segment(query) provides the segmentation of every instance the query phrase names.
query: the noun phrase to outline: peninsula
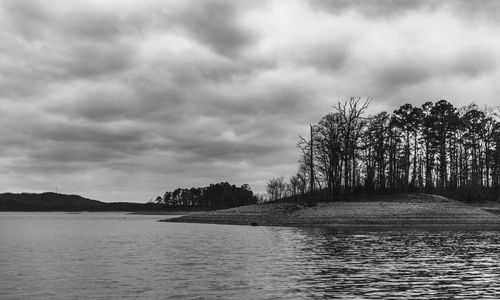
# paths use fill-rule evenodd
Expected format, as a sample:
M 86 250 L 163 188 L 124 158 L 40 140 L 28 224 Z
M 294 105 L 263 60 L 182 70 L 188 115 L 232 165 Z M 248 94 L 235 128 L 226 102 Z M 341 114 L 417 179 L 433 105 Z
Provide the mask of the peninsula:
M 165 222 L 205 223 L 218 224 L 247 225 L 308 227 L 410 227 L 454 227 L 477 228 L 500 228 L 500 218 L 493 207 L 489 209 L 484 205 L 471 205 L 458 201 L 435 195 L 420 193 L 412 194 L 373 195 L 365 196 L 357 196 L 347 201 L 329 202 L 321 202 L 314 204 L 300 204 L 300 202 L 283 202 L 251 205 L 228 209 L 189 214 L 184 216 L 163 220 Z

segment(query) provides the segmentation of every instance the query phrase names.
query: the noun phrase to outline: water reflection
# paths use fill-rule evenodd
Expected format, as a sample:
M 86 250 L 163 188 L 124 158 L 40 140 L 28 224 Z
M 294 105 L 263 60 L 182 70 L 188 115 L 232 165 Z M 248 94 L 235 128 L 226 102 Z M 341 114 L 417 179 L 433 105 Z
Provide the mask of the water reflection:
M 298 291 L 306 294 L 312 298 L 326 297 L 383 299 L 388 298 L 404 298 L 419 299 L 461 297 L 471 299 L 497 298 L 500 291 L 500 281 L 499 253 L 500 239 L 497 232 L 425 231 L 410 231 L 352 232 L 337 232 L 329 230 L 297 230 L 298 244 L 301 261 L 308 266 L 299 268 L 302 272 L 297 278 Z
M 155 216 L 133 216 L 115 213 L 69 215 L 58 213 L 0 213 L 0 299 L 136 298 L 145 299 L 306 299 L 342 298 L 391 299 L 497 298 L 500 293 L 499 234 L 493 231 L 432 231 L 420 230 L 388 231 L 338 231 L 330 230 L 170 223 L 158 223 Z

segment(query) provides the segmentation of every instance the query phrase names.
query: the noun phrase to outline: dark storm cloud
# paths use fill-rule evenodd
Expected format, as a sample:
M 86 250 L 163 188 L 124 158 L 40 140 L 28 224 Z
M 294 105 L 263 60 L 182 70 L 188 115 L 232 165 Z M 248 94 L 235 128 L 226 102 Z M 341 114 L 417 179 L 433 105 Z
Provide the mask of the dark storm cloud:
M 482 19 L 486 18 L 491 20 L 500 10 L 500 3 L 495 0 L 456 0 L 444 1 L 422 0 L 418 1 L 412 0 L 380 0 L 376 1 L 364 0 L 309 0 L 312 6 L 320 10 L 326 10 L 329 12 L 339 14 L 349 11 L 355 11 L 363 14 L 369 17 L 400 17 L 407 13 L 428 13 L 441 9 L 446 10 L 458 15 L 469 17 L 481 18 Z
M 420 85 L 430 81 L 441 80 L 448 78 L 458 78 L 462 76 L 469 78 L 480 78 L 492 73 L 496 70 L 496 59 L 490 49 L 481 48 L 467 47 L 448 57 L 433 57 L 426 54 L 420 55 L 417 52 L 413 57 L 403 56 L 399 59 L 395 58 L 388 62 L 382 62 L 377 67 L 377 71 L 373 71 L 374 78 L 378 89 L 392 92 L 397 89 Z
M 240 49 L 251 43 L 254 38 L 250 32 L 241 27 L 238 23 L 238 4 L 231 1 L 206 0 L 197 2 L 183 11 L 175 18 L 190 34 L 222 55 L 227 55 L 232 56 L 237 55 Z
M 229 162 L 248 160 L 253 160 L 257 157 L 271 153 L 286 150 L 277 145 L 261 144 L 241 141 L 219 140 L 203 140 L 196 142 L 192 141 L 188 141 L 184 144 L 178 141 L 168 149 L 172 151 L 181 151 L 184 155 L 183 162 L 187 163 L 196 161 L 205 162 L 212 162 L 222 160 Z
M 55 119 L 50 116 L 33 116 L 29 114 L 25 114 L 8 118 L 1 123 L 10 125 L 11 129 L 15 128 L 15 131 L 2 130 L 3 140 L 8 143 L 3 147 L 13 155 L 20 154 L 35 161 L 53 161 L 54 163 L 79 162 L 85 161 L 91 163 L 108 161 L 114 158 L 119 158 L 136 155 L 146 150 L 144 146 L 149 138 L 149 134 L 145 129 L 143 125 L 130 122 L 99 124 L 75 122 L 71 120 Z M 19 125 L 13 125 L 18 121 Z
M 5 1 L 0 4 L 0 14 L 4 17 L 0 23 L 4 29 L 0 34 L 3 42 L 0 46 L 0 50 L 8 60 L 0 60 L 3 76 L 0 77 L 0 94 L 9 97 L 27 97 L 46 93 L 51 85 L 89 77 L 97 77 L 111 74 L 128 69 L 134 58 L 134 47 L 130 44 L 130 39 L 122 34 L 118 28 L 125 28 L 116 16 L 93 9 L 86 5 L 76 5 L 69 8 L 62 5 L 55 10 L 51 9 L 44 1 Z
M 351 96 L 373 96 L 372 108 L 390 111 L 403 102 L 452 98 L 458 107 L 473 100 L 480 104 L 496 101 L 500 44 L 496 39 L 498 2 L 486 1 L 478 8 L 475 1 L 309 1 L 305 0 L 273 1 L 172 0 L 168 1 L 106 1 L 90 0 L 66 1 L 6 0 L 0 2 L 0 167 L 4 175 L 0 181 L 7 191 L 44 191 L 59 185 L 64 190 L 106 200 L 143 201 L 174 187 L 200 186 L 219 181 L 230 181 L 236 184 L 248 183 L 257 191 L 263 191 L 267 178 L 281 175 L 290 176 L 295 171 L 299 153 L 296 147 L 298 135 L 307 134 L 308 125 L 332 110 L 332 104 Z
M 91 84 L 87 83 L 77 84 L 71 88 L 71 95 L 60 95 L 57 100 L 50 101 L 41 108 L 46 112 L 55 115 L 61 115 L 72 121 L 87 122 L 95 122 L 102 123 L 132 119 L 133 114 L 138 112 L 144 108 L 140 100 L 132 87 L 110 80 L 99 80 L 99 82 Z
M 276 83 L 276 86 L 268 87 L 268 90 L 262 91 L 254 91 L 249 87 L 245 87 L 238 84 L 234 83 L 231 89 L 225 91 L 224 87 L 211 87 L 209 91 L 211 94 L 206 101 L 209 102 L 201 108 L 206 114 L 219 117 L 235 115 L 241 118 L 248 116 L 257 116 L 261 117 L 270 116 L 274 117 L 278 122 L 279 119 L 297 115 L 302 111 L 311 107 L 314 103 L 314 98 L 303 88 L 286 84 Z M 237 95 L 233 94 L 239 90 L 247 93 Z
M 439 1 L 425 0 L 416 1 L 414 0 L 380 0 L 376 1 L 362 0 L 310 0 L 310 3 L 316 8 L 322 10 L 326 9 L 328 11 L 333 13 L 340 14 L 352 10 L 360 12 L 371 17 L 380 17 L 395 16 L 414 11 L 423 9 L 427 10 L 434 9 L 442 5 Z
M 128 45 L 118 43 L 113 45 L 85 44 L 81 45 L 77 45 L 67 50 L 67 60 L 61 62 L 60 66 L 66 75 L 73 76 L 78 78 L 104 75 L 108 75 L 126 69 L 130 64 L 133 57 L 133 50 Z
M 416 63 L 400 62 L 396 62 L 391 65 L 383 66 L 383 69 L 377 74 L 373 74 L 378 81 L 378 85 L 383 89 L 392 89 L 392 88 L 410 85 L 417 84 L 427 79 L 432 76 L 432 71 L 426 68 L 429 66 Z
M 28 39 L 34 39 L 41 38 L 41 34 L 48 24 L 52 24 L 52 14 L 49 8 L 44 5 L 40 2 L 35 0 L 36 1 L 2 1 L 2 9 L 4 18 L 8 20 L 13 31 L 20 37 Z
M 56 121 L 51 124 L 42 128 L 36 128 L 33 133 L 47 140 L 60 141 L 66 141 L 70 143 L 75 142 L 90 142 L 104 144 L 117 144 L 134 143 L 142 141 L 142 138 L 145 133 L 144 129 L 142 129 L 136 124 L 109 124 L 105 125 L 101 124 L 80 124 L 73 122 L 58 122 Z
M 346 47 L 339 50 L 340 46 L 335 46 L 331 47 L 326 47 L 319 49 L 315 53 L 312 57 L 305 58 L 304 65 L 314 66 L 320 70 L 333 71 L 341 69 L 345 64 L 349 54 L 348 53 L 349 49 Z
M 76 2 L 69 6 L 64 6 L 62 2 L 55 2 L 60 5 L 55 10 L 44 1 L 36 0 L 25 0 L 21 1 L 11 0 L 7 0 L 2 3 L 4 14 L 12 30 L 18 34 L 18 36 L 29 40 L 42 40 L 53 33 L 57 31 L 57 37 L 69 40 L 89 40 L 94 41 L 99 40 L 112 39 L 118 35 L 123 31 L 130 30 L 130 26 L 116 14 L 110 11 L 104 12 L 88 4 L 80 2 Z
M 451 71 L 454 71 L 458 74 L 463 74 L 470 77 L 478 77 L 487 75 L 495 71 L 497 67 L 497 61 L 495 55 L 491 51 L 491 49 L 469 48 L 461 52 L 456 58 Z
M 498 13 L 500 13 L 500 2 L 495 0 L 456 0 L 450 2 L 448 6 L 451 10 L 459 16 L 481 22 L 491 23 L 498 22 Z

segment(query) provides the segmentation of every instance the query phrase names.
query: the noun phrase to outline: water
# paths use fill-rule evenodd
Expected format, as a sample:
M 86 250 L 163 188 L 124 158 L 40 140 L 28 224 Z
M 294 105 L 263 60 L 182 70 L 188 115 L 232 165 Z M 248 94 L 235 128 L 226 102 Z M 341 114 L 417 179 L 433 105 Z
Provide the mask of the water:
M 166 223 L 155 222 L 163 216 L 128 215 L 124 213 L 88 213 L 76 214 L 54 213 L 0 213 L 0 299 L 111 299 L 248 299 L 403 298 L 421 299 L 436 298 L 497 298 L 500 293 L 500 236 L 498 232 L 486 231 L 353 231 L 346 232 L 333 230 Z

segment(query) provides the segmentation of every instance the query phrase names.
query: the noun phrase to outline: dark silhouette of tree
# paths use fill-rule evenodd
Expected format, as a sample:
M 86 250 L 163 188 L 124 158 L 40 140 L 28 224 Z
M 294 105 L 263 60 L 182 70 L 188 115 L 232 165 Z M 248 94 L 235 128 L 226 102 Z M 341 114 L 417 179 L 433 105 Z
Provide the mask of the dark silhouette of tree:
M 340 117 L 340 126 L 343 139 L 343 152 L 344 184 L 344 189 L 346 193 L 351 193 L 351 187 L 355 186 L 356 173 L 356 152 L 359 138 L 360 138 L 363 125 L 361 116 L 368 106 L 370 99 L 363 100 L 360 98 L 351 97 L 350 99 L 344 102 L 339 102 L 335 108 Z
M 496 193 L 496 195 L 499 195 L 500 189 L 499 179 L 500 177 L 500 123 L 498 122 L 497 122 L 493 125 L 492 130 L 492 136 L 494 147 L 493 153 L 491 154 L 493 158 L 492 161 L 492 165 L 491 167 L 493 171 L 492 173 L 493 181 L 493 186 L 494 190 Z
M 212 209 L 220 209 L 253 204 L 257 203 L 257 199 L 254 195 L 249 185 L 245 184 L 240 187 L 224 182 L 212 184 L 207 187 L 189 188 L 178 188 L 173 191 L 168 191 L 164 194 L 162 204 L 167 207 L 174 208 L 189 208 Z
M 299 142 L 297 145 L 301 150 L 303 158 L 303 167 L 307 168 L 309 173 L 308 176 L 309 186 L 309 190 L 311 194 L 314 192 L 316 179 L 315 172 L 315 144 L 314 144 L 316 132 L 311 124 L 310 127 L 310 135 L 309 140 L 299 136 Z
M 277 178 L 273 178 L 268 181 L 267 186 L 267 192 L 270 196 L 271 197 L 271 201 L 275 201 L 280 199 L 284 197 L 285 196 L 286 184 L 284 183 L 284 179 L 283 177 L 279 177 Z
M 367 191 L 375 191 L 373 190 L 385 191 L 386 187 L 386 169 L 388 165 L 388 160 L 387 155 L 389 148 L 388 140 L 389 134 L 390 117 L 385 111 L 372 117 L 367 127 L 365 135 L 365 139 L 367 142 L 367 176 L 365 186 Z
M 307 186 L 307 183 L 306 178 L 299 173 L 298 173 L 293 176 L 290 179 L 289 187 L 290 187 L 291 196 L 305 195 Z
M 325 115 L 316 126 L 315 144 L 316 146 L 316 157 L 317 163 L 321 176 L 326 183 L 328 194 L 331 195 L 338 190 L 340 183 L 334 180 L 340 176 L 341 160 L 343 152 L 341 142 L 341 129 L 339 125 L 341 124 L 341 117 L 339 113 Z
M 481 109 L 475 105 L 458 108 L 446 100 L 423 103 L 421 107 L 405 104 L 399 107 L 391 114 L 383 112 L 367 117 L 362 116 L 368 106 L 369 101 L 351 97 L 346 101 L 340 102 L 316 124 L 310 126 L 310 137 L 306 139 L 300 137 L 298 145 L 302 151 L 302 158 L 299 165 L 299 172 L 290 179 L 288 194 L 294 196 L 305 191 L 304 185 L 308 182 L 310 191 L 315 185 L 317 191 L 326 192 L 328 199 L 334 199 L 336 195 L 347 194 L 357 191 L 372 192 L 395 192 L 418 191 L 433 192 L 475 200 L 477 198 L 498 198 L 500 185 L 500 111 L 489 108 Z M 274 193 L 272 199 L 276 198 L 278 194 Z

